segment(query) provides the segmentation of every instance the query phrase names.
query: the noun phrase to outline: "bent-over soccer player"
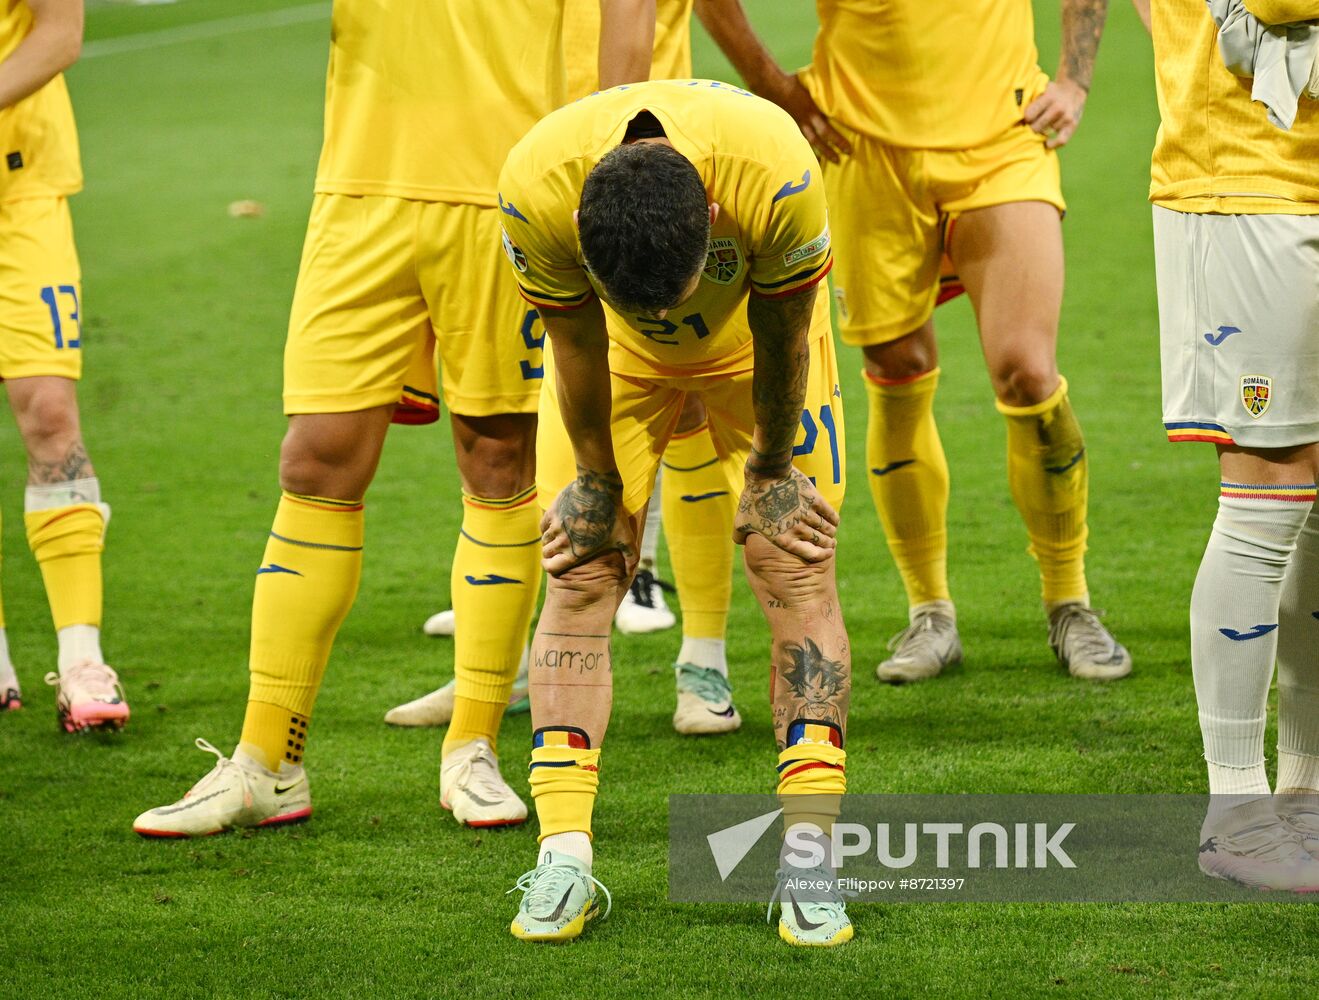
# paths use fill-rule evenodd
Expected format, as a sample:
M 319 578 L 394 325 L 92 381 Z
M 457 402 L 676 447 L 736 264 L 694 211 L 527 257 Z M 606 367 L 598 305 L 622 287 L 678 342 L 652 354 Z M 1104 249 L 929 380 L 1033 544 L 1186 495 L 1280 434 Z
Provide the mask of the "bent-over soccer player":
M 743 459 L 746 471 L 733 533 L 745 547 L 746 573 L 772 630 L 772 699 L 785 823 L 829 828 L 845 783 L 845 726 L 850 688 L 849 646 L 836 594 L 834 553 L 839 504 L 844 492 L 842 411 L 827 301 L 815 289 L 833 264 L 818 161 L 788 115 L 744 91 L 709 81 L 658 81 L 599 93 L 549 115 L 520 140 L 504 166 L 499 189 L 505 248 L 525 297 L 539 309 L 552 347 L 541 397 L 537 460 L 548 593 L 532 647 L 530 677 L 533 735 L 530 781 L 541 830 L 538 865 L 517 883 L 525 893 L 511 933 L 530 941 L 574 938 L 599 909 L 592 863 L 591 821 L 612 697 L 610 622 L 635 570 L 641 526 L 659 461 L 689 393 L 701 397 L 718 454 Z M 798 901 L 784 895 L 779 932 L 790 944 L 833 945 L 849 940 L 853 932 L 841 900 Z

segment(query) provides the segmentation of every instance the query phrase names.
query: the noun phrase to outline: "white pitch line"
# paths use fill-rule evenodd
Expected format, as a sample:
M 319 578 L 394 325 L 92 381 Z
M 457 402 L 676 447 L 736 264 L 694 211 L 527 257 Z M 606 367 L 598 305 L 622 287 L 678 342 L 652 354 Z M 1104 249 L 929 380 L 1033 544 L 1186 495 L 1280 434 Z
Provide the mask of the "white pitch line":
M 218 19 L 154 31 L 92 41 L 84 44 L 81 55 L 83 60 L 109 55 L 141 51 L 250 31 L 308 23 L 328 18 L 332 5 L 326 1 L 265 12 Z

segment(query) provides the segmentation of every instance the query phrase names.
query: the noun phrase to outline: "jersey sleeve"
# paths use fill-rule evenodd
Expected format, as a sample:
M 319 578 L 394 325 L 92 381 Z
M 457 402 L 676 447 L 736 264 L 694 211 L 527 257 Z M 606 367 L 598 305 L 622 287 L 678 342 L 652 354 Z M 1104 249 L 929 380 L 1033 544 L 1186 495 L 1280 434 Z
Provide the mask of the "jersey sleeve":
M 833 264 L 826 200 L 819 164 L 803 137 L 798 134 L 789 146 L 790 152 L 767 174 L 762 196 L 763 204 L 751 250 L 750 279 L 753 293 L 765 297 L 784 297 L 807 289 L 824 278 Z
M 589 301 L 594 293 L 578 254 L 576 230 L 573 215 L 578 198 L 561 169 L 538 175 L 524 167 L 527 159 L 520 147 L 511 154 L 500 175 L 498 193 L 503 251 L 513 267 L 520 292 L 525 299 L 540 309 L 573 309 Z

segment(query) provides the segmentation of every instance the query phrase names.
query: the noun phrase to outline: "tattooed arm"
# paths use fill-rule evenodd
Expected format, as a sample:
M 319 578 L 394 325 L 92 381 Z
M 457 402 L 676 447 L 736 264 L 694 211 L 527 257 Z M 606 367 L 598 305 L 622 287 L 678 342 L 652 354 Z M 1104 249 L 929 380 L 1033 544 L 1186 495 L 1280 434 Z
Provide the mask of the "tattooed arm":
M 808 562 L 821 562 L 832 556 L 838 516 L 809 480 L 792 466 L 792 452 L 805 399 L 809 370 L 809 329 L 816 291 L 815 287 L 778 300 L 751 294 L 746 311 L 753 338 L 754 352 L 753 399 L 755 426 L 745 472 L 746 479 L 735 519 L 734 538 L 740 545 L 752 533 L 760 534 L 780 548 Z
M 1069 141 L 1079 124 L 1091 84 L 1094 64 L 1107 13 L 1108 0 L 1062 0 L 1062 50 L 1057 73 L 1042 95 L 1025 109 L 1024 120 L 1037 133 L 1049 135 L 1046 145 L 1050 148 L 1059 148 Z
M 695 0 L 694 11 L 711 37 L 736 69 L 750 90 L 780 106 L 794 118 L 803 134 L 821 158 L 837 163 L 843 154 L 851 154 L 851 146 L 822 113 L 796 75 L 784 71 L 753 29 L 739 0 Z
M 623 485 L 614 454 L 611 432 L 611 384 L 608 360 L 608 342 L 603 311 L 598 299 L 593 299 L 584 306 L 570 311 L 541 310 L 541 317 L 552 346 L 559 408 L 575 455 L 577 478 L 562 490 L 542 520 L 543 561 L 546 571 L 555 576 L 608 552 L 620 552 L 629 571 L 637 558 L 634 534 L 623 504 Z

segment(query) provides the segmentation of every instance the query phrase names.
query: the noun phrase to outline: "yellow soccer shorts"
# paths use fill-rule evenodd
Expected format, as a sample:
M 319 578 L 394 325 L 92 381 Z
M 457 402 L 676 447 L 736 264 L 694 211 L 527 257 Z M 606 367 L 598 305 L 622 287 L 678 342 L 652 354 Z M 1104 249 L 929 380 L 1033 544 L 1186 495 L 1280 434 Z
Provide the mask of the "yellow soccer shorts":
M 893 146 L 841 126 L 854 151 L 839 163 L 824 166 L 835 258 L 833 288 L 844 342 L 859 346 L 883 344 L 915 331 L 932 316 L 943 281 L 946 298 L 951 276 L 941 268 L 947 236 L 959 213 L 1011 202 L 1043 201 L 1064 211 L 1057 154 L 1045 147 L 1045 138 L 1021 123 L 989 143 L 967 150 L 912 149 Z
M 354 196 L 318 193 L 314 201 L 293 302 L 285 354 L 284 406 L 287 414 L 355 411 L 403 401 L 404 423 L 434 419 L 441 383 L 444 401 L 453 413 L 470 416 L 535 412 L 541 380 L 544 332 L 536 312 L 522 300 L 501 249 L 498 209 L 464 204 L 434 203 L 379 196 Z M 437 379 L 436 352 L 443 379 Z
M 81 373 L 81 297 L 80 270 L 67 200 L 62 197 L 42 197 L 0 203 L 0 378 L 9 379 L 37 376 L 58 376 L 77 380 Z
M 705 404 L 713 444 L 730 480 L 740 489 L 754 425 L 751 370 L 716 375 L 673 377 L 658 375 L 646 378 L 612 374 L 612 435 L 615 455 L 624 483 L 624 505 L 630 514 L 638 514 L 649 502 L 659 461 L 675 429 L 687 393 L 698 394 Z M 818 295 L 812 321 L 809 380 L 794 453 L 794 465 L 814 481 L 822 496 L 837 510 L 842 504 L 846 484 L 843 406 L 826 296 Z M 548 364 L 541 393 L 537 445 L 538 500 L 546 510 L 577 474 L 572 447 L 559 411 L 552 363 Z

